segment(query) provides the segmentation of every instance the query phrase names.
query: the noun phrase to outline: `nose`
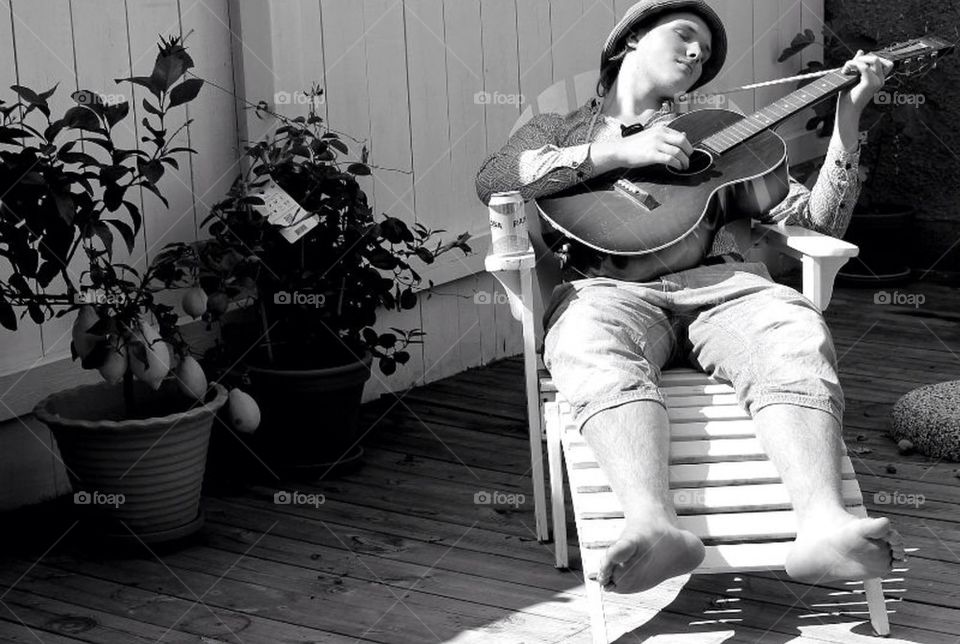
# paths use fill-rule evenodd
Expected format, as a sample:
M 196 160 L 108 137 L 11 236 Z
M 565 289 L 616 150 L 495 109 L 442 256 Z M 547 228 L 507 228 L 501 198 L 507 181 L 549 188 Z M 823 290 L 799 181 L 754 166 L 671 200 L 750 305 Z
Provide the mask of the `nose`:
M 687 51 L 687 55 L 691 62 L 702 62 L 703 56 L 702 48 L 699 43 L 693 41 L 688 47 Z

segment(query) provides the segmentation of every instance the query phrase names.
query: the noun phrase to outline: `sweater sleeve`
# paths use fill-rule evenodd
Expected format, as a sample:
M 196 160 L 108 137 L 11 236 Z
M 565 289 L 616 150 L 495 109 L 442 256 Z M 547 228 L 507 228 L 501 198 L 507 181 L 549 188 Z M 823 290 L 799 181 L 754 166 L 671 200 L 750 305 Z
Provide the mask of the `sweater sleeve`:
M 542 114 L 534 117 L 514 133 L 500 150 L 486 159 L 481 166 L 476 178 L 476 189 L 479 199 L 486 204 L 493 193 L 506 191 L 519 190 L 525 200 L 547 195 L 572 186 L 591 176 L 593 172 L 589 143 L 564 147 L 560 145 L 560 138 L 564 130 L 564 117 L 558 114 Z
M 807 228 L 811 230 L 839 238 L 847 231 L 861 187 L 858 169 L 860 149 L 848 154 L 837 141 L 831 140 L 826 156 L 813 189 L 809 189 L 791 177 L 788 196 L 760 220 L 766 223 L 782 222 Z

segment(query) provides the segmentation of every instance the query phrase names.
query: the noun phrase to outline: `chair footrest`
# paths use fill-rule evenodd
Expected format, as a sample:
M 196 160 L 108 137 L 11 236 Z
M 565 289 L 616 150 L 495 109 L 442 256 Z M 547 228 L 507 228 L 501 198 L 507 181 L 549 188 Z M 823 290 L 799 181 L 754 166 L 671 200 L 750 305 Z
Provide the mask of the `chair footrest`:
M 726 384 L 713 381 L 700 372 L 665 373 L 663 377 L 671 428 L 669 483 L 681 526 L 699 536 L 707 547 L 707 556 L 696 573 L 782 569 L 798 525 L 786 486 L 755 435 L 754 421 L 730 396 L 731 388 Z M 569 482 L 584 569 L 588 573 L 597 571 L 605 549 L 617 539 L 625 525 L 622 507 L 590 448 L 573 424 L 570 405 L 558 394 L 543 396 L 546 422 L 557 423 Z M 842 492 L 845 503 L 854 512 L 864 512 L 862 494 L 849 456 L 842 457 Z

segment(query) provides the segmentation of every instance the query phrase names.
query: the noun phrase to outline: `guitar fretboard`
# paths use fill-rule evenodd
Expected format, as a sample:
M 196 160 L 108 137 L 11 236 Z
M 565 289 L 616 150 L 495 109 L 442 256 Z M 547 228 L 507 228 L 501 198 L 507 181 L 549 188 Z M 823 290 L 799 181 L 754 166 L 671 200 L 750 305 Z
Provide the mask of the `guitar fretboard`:
M 709 148 L 721 154 L 729 150 L 764 130 L 771 128 L 824 99 L 858 83 L 860 77 L 844 75 L 838 71 L 824 76 L 782 98 L 768 106 L 717 132 L 702 141 Z

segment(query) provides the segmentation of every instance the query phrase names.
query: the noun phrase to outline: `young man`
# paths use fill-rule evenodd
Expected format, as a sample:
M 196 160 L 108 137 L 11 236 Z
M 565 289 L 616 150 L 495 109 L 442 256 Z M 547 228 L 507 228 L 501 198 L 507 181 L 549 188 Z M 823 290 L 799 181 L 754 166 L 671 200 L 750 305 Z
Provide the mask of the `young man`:
M 658 385 L 661 367 L 680 360 L 730 381 L 755 420 L 758 436 L 788 488 L 800 524 L 785 568 L 792 578 L 810 582 L 881 577 L 904 554 L 900 539 L 886 518 L 860 519 L 846 511 L 840 494 L 843 398 L 836 372 L 837 359 L 830 334 L 819 311 L 796 290 L 774 283 L 762 263 L 744 263 L 731 234 L 720 228 L 705 259 L 698 239 L 658 257 L 624 258 L 605 256 L 573 246 L 562 284 L 555 289 L 545 315 L 544 360 L 560 392 L 571 402 L 575 419 L 624 507 L 626 526 L 618 541 L 608 549 L 598 579 L 609 592 L 634 593 L 696 568 L 704 556 L 704 546 L 694 534 L 679 528 L 668 486 L 669 423 Z M 547 195 L 612 169 L 662 164 L 685 169 L 693 149 L 684 134 L 669 128 L 674 97 L 707 83 L 721 71 L 726 53 L 726 32 L 717 14 L 702 0 L 643 0 L 633 6 L 604 43 L 597 97 L 569 115 L 543 114 L 533 118 L 481 167 L 477 179 L 478 196 L 486 203 L 493 192 L 519 189 L 525 200 Z M 891 63 L 860 52 L 844 68 L 860 75 L 860 83 L 838 97 L 836 125 L 823 168 L 812 191 L 792 179 L 789 194 L 764 220 L 793 223 L 838 237 L 846 230 L 858 193 L 858 124 L 862 111 L 880 87 Z

